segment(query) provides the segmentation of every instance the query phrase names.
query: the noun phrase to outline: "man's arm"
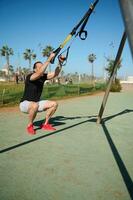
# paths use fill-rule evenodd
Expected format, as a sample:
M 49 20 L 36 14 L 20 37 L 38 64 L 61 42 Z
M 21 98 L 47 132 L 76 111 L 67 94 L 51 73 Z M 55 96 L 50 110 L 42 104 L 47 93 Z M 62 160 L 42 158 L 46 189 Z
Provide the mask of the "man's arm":
M 44 63 L 40 69 L 40 70 L 36 72 L 31 75 L 30 80 L 33 81 L 38 79 L 43 75 L 47 68 L 50 63 L 51 60 L 55 55 L 53 52 L 49 57 L 45 63 L 44 61 Z
M 59 59 L 58 65 L 57 66 L 54 72 L 48 73 L 47 76 L 48 81 L 49 80 L 54 78 L 58 76 L 62 68 L 63 63 L 65 59 L 64 55 L 63 57 L 62 55 Z
M 47 74 L 47 79 L 49 80 L 54 78 L 59 75 L 60 72 L 62 68 L 62 66 L 59 62 L 55 70 L 55 71 Z

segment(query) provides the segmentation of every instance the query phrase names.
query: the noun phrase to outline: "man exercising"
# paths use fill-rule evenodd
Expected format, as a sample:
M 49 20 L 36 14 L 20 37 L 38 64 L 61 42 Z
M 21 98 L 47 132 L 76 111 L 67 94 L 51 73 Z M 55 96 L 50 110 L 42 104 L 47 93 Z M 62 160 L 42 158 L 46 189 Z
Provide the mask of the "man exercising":
M 21 98 L 20 105 L 20 110 L 25 113 L 28 113 L 29 118 L 29 122 L 27 126 L 27 132 L 32 135 L 36 134 L 36 132 L 34 129 L 33 122 L 36 116 L 37 112 L 46 111 L 45 121 L 41 126 L 40 128 L 44 130 L 56 130 L 49 122 L 50 119 L 55 112 L 58 106 L 57 102 L 56 101 L 44 100 L 40 100 L 40 99 L 42 92 L 44 83 L 46 80 L 50 80 L 58 76 L 61 70 L 63 62 L 65 59 L 65 57 L 61 56 L 60 56 L 58 65 L 57 66 L 54 72 L 48 73 L 46 73 L 46 70 L 50 62 L 55 55 L 56 54 L 52 53 L 51 54 L 47 60 L 47 61 L 43 63 L 39 61 L 34 64 L 33 68 L 33 72 L 26 76 L 25 87 L 23 97 Z

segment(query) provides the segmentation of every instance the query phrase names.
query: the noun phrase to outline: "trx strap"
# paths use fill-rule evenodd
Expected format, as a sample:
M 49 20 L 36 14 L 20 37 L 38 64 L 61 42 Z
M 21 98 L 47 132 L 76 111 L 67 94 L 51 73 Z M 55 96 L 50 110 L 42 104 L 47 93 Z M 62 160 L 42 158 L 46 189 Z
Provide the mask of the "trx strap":
M 94 9 L 99 0 L 97 0 L 92 4 L 91 5 L 88 10 L 78 24 L 74 27 L 70 33 L 60 45 L 54 52 L 55 53 L 55 57 L 51 60 L 52 65 L 53 64 L 56 57 L 59 53 L 72 37 L 74 34 L 76 38 L 77 35 L 78 37 L 79 35 L 80 39 L 85 40 L 87 37 L 87 31 L 85 30 L 84 29 L 88 21 L 88 20 Z M 82 27 L 80 29 L 77 33 L 77 31 L 80 26 Z M 69 53 L 69 48 L 68 51 Z
M 60 65 L 65 66 L 66 65 L 68 57 L 70 46 L 67 46 L 69 47 L 62 52 L 62 53 L 58 55 L 58 59 L 60 63 L 59 57 L 60 58 L 61 55 L 65 52 L 66 52 L 65 60 L 63 61 L 66 61 L 62 64 Z

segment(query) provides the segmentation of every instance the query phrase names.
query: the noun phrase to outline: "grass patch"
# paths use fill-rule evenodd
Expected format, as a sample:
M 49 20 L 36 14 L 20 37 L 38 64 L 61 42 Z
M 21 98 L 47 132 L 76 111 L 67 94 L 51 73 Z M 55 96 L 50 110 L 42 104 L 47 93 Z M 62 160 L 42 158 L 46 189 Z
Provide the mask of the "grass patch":
M 104 91 L 106 86 L 105 83 L 98 83 L 100 84 L 96 84 L 94 88 L 91 84 L 83 84 L 61 85 L 44 85 L 44 88 L 42 94 L 41 99 L 59 99 L 79 96 L 88 95 L 92 94 L 98 91 Z M 19 103 L 21 98 L 23 94 L 24 88 L 24 83 L 16 85 L 18 84 L 7 82 L 9 83 L 0 83 L 0 107 L 2 107 L 16 105 Z

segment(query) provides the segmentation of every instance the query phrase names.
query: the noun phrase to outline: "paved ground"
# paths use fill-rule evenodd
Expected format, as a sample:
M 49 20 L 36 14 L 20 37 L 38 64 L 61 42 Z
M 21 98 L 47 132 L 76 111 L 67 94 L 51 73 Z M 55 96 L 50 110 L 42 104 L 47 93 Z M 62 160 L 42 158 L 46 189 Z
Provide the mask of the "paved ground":
M 129 92 L 110 94 L 104 115 L 104 121 L 101 126 L 96 124 L 96 116 L 99 110 L 103 96 L 91 96 L 73 99 L 61 102 L 58 110 L 52 121 L 58 131 L 53 132 L 45 132 L 38 129 L 36 136 L 30 136 L 25 132 L 25 128 L 27 121 L 27 116 L 18 112 L 0 112 L 0 185 L 0 199 L 3 200 L 128 200 L 133 199 L 133 112 L 133 93 Z M 35 125 L 39 125 L 44 117 L 41 112 L 37 118 Z

